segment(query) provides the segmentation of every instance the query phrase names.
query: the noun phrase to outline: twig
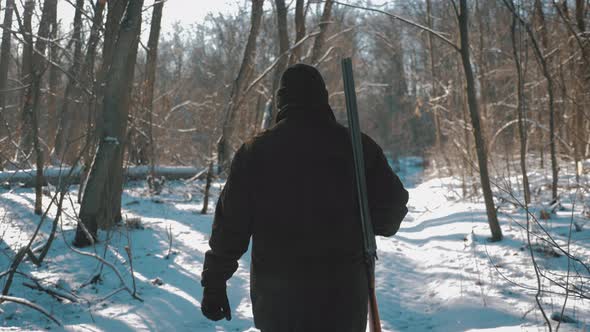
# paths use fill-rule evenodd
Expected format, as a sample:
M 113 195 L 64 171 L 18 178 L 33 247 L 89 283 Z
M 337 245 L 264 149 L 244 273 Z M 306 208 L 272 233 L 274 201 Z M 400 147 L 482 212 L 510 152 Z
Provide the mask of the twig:
M 102 302 L 115 295 L 123 291 L 127 291 L 126 287 L 121 287 L 109 293 L 103 297 L 97 300 L 96 303 L 98 303 Z
M 23 285 L 29 288 L 36 290 L 42 291 L 52 296 L 58 300 L 59 301 L 65 299 L 71 302 L 76 303 L 78 302 L 78 299 L 71 295 L 49 288 L 43 286 L 38 283 L 38 281 L 34 280 L 35 284 L 30 283 L 26 282 L 23 282 Z
M 132 278 L 132 283 L 133 291 L 132 296 L 135 297 L 136 295 L 136 283 L 134 274 L 133 263 L 132 253 L 130 248 L 129 246 L 125 246 L 125 251 L 127 254 L 129 260 L 131 276 Z
M 43 308 L 40 306 L 25 299 L 21 298 L 3 295 L 0 295 L 0 303 L 5 302 L 11 302 L 23 305 L 31 308 L 42 313 L 43 314 L 59 326 L 62 326 L 62 323 L 59 321 L 47 311 Z
M 123 288 L 135 299 L 143 303 L 143 300 L 128 287 L 125 282 L 121 274 L 115 266 L 96 254 L 92 253 L 85 252 L 72 247 L 66 239 L 62 228 L 62 235 L 64 242 L 68 246 L 70 250 L 80 255 L 93 258 L 97 260 L 103 264 L 100 266 L 106 266 L 110 268 L 117 276 L 121 283 Z M 60 226 L 63 228 L 63 225 Z
M 307 35 L 301 39 L 288 50 L 277 57 L 272 64 L 268 67 L 255 79 L 248 86 L 244 91 L 243 94 L 244 95 L 248 94 L 250 90 L 258 84 L 266 75 L 272 71 L 275 66 L 279 63 L 282 57 L 286 56 L 291 53 L 294 49 L 298 47 L 309 38 L 317 36 L 321 32 L 317 31 Z M 241 102 L 237 104 L 238 108 L 241 104 Z
M 447 38 L 443 36 L 440 32 L 435 31 L 427 27 L 412 21 L 408 19 L 401 16 L 384 11 L 376 8 L 366 7 L 334 1 L 335 4 L 337 4 L 348 7 L 384 14 L 394 19 L 401 21 L 419 29 L 427 32 L 431 34 L 435 37 L 442 41 L 446 44 L 450 46 L 455 50 L 459 52 L 460 48 L 453 42 Z

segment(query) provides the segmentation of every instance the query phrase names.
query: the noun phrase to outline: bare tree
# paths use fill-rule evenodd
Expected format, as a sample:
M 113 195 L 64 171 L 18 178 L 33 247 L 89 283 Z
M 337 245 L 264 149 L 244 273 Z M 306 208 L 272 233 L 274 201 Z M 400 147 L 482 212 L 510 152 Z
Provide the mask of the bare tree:
M 281 75 L 288 65 L 289 59 L 288 57 L 282 55 L 290 49 L 289 41 L 287 19 L 287 10 L 284 0 L 275 0 L 277 23 L 277 27 L 279 46 L 278 55 L 277 53 L 278 60 L 273 77 L 272 84 L 271 95 L 266 107 L 264 119 L 262 126 L 262 129 L 266 129 L 271 125 L 271 121 L 277 114 L 275 96 L 279 84 Z
M 47 103 L 47 132 L 46 136 L 48 142 L 54 139 L 56 134 L 58 114 L 57 108 L 59 91 L 61 80 L 61 72 L 57 65 L 51 65 L 49 69 L 49 75 Z M 60 45 L 56 40 L 58 35 L 59 27 L 57 19 L 57 6 L 53 8 L 55 12 L 51 14 L 52 19 L 50 36 L 51 42 L 49 50 L 48 58 L 51 62 L 59 65 L 60 59 Z
M 44 54 L 47 47 L 50 31 L 50 25 L 55 19 L 51 16 L 56 13 L 57 0 L 45 0 L 36 40 L 33 45 L 33 37 L 31 33 L 30 19 L 29 14 L 34 9 L 34 2 L 27 2 L 24 26 L 21 30 L 29 33 L 23 33 L 23 41 L 30 46 L 24 47 L 27 53 L 22 55 L 27 59 L 26 63 L 27 67 L 23 67 L 26 77 L 26 86 L 23 101 L 23 106 L 21 134 L 19 150 L 23 152 L 17 154 L 17 161 L 23 161 L 29 158 L 32 149 L 34 149 L 37 169 L 36 173 L 37 181 L 36 187 L 35 214 L 42 214 L 42 191 L 43 165 L 44 167 L 43 154 L 39 140 L 39 101 L 41 93 L 41 81 L 44 73 L 48 67 L 46 61 Z
M 12 18 L 15 4 L 13 0 L 7 0 L 5 10 L 3 25 L 4 27 L 2 35 L 2 42 L 0 52 L 0 110 L 1 108 L 0 117 L 0 137 L 9 133 L 9 130 L 7 120 L 5 116 L 6 112 L 6 96 L 7 82 L 11 48 L 11 28 L 13 20 Z M 0 154 L 0 170 L 3 169 L 4 161 Z
M 325 0 L 324 6 L 321 18 L 319 24 L 320 30 L 320 34 L 315 38 L 313 46 L 311 51 L 311 55 L 308 62 L 312 64 L 316 64 L 319 60 L 322 54 L 322 51 L 330 21 L 332 8 L 334 2 L 331 0 Z
M 459 9 L 457 15 L 459 26 L 461 47 L 460 51 L 467 87 L 467 98 L 475 142 L 478 161 L 481 184 L 485 203 L 488 221 L 492 235 L 491 240 L 496 241 L 501 240 L 503 236 L 498 221 L 490 184 L 487 160 L 487 152 L 482 133 L 480 122 L 480 117 L 476 92 L 476 87 L 470 57 L 468 11 L 467 0 L 460 0 Z
M 80 117 L 79 113 L 82 108 L 79 90 L 81 89 L 79 80 L 82 61 L 82 12 L 84 8 L 84 0 L 76 0 L 75 12 L 74 17 L 72 39 L 74 47 L 73 58 L 72 63 L 68 71 L 69 80 L 64 95 L 63 103 L 61 106 L 59 124 L 56 135 L 54 147 L 52 154 L 53 162 L 71 161 L 75 154 L 76 144 L 80 139 L 81 130 L 77 130 L 80 126 L 79 121 Z M 72 158 L 66 158 L 66 149 L 70 149 L 68 155 Z
M 122 160 L 126 137 L 126 130 L 129 105 L 141 28 L 143 0 L 129 0 L 113 51 L 112 64 L 109 69 L 106 83 L 103 105 L 103 116 L 102 133 L 97 152 L 94 158 L 85 189 L 80 211 L 80 219 L 74 242 L 75 246 L 86 246 L 92 244 L 97 234 L 98 227 L 110 227 L 120 216 L 120 204 L 122 188 Z
M 541 46 L 537 41 L 537 39 L 529 23 L 525 21 L 517 11 L 511 0 L 503 0 L 506 6 L 524 27 L 531 41 L 535 55 L 547 84 L 549 115 L 550 152 L 551 156 L 552 182 L 552 198 L 555 202 L 558 198 L 558 177 L 559 167 L 557 159 L 555 125 L 555 111 L 554 84 L 547 59 Z M 542 5 L 536 0 L 537 5 L 536 6 L 540 23 L 540 29 L 545 30 L 544 17 L 542 7 Z M 542 34 L 542 39 L 543 47 L 545 50 L 548 42 L 546 34 Z
M 251 15 L 251 26 L 247 42 L 239 71 L 233 83 L 227 105 L 224 112 L 222 123 L 222 133 L 217 142 L 218 173 L 226 168 L 231 154 L 231 147 L 230 140 L 233 129 L 235 125 L 233 120 L 235 116 L 236 107 L 239 103 L 241 98 L 243 98 L 242 93 L 253 72 L 255 63 L 256 53 L 256 40 L 260 29 L 263 12 L 263 4 L 264 0 L 252 0 Z
M 164 2 L 159 0 L 155 0 L 153 8 L 150 32 L 147 48 L 147 56 L 145 74 L 143 85 L 142 105 L 139 116 L 142 120 L 140 124 L 140 131 L 137 135 L 138 139 L 134 148 L 137 152 L 136 161 L 139 164 L 145 165 L 150 164 L 151 166 L 152 179 L 154 175 L 155 157 L 153 134 L 153 115 L 154 87 L 156 76 L 156 72 L 158 49 L 158 44 L 160 36 L 160 29 Z
M 585 129 L 585 125 L 587 117 L 585 110 L 585 106 L 588 100 L 586 95 L 590 89 L 590 70 L 588 67 L 590 56 L 590 37 L 586 36 L 583 42 L 581 39 L 579 43 L 581 55 L 578 57 L 576 67 L 577 67 L 576 74 L 577 83 L 574 92 L 576 101 L 575 106 L 575 121 L 574 130 L 575 134 L 574 141 L 574 156 L 576 164 L 576 179 L 579 183 L 579 176 L 584 173 L 584 163 L 582 162 L 586 155 L 586 147 L 588 140 L 588 135 Z M 587 10 L 585 0 L 575 0 L 575 20 L 578 31 L 571 29 L 570 44 L 574 44 L 577 32 L 581 37 L 587 34 L 585 17 Z M 563 6 L 567 9 L 567 2 L 564 1 Z
M 528 204 L 530 204 L 530 190 L 526 164 L 527 146 L 527 134 L 525 125 L 526 113 L 525 107 L 524 82 L 520 55 L 520 51 L 522 44 L 522 37 L 520 34 L 517 41 L 517 20 L 514 16 L 511 26 L 511 38 L 513 50 L 513 54 L 517 77 L 517 103 L 518 127 L 520 146 L 520 165 L 523 178 L 523 188 L 525 201 L 525 205 L 528 209 Z
M 19 24 L 19 29 L 23 38 L 24 42 L 22 54 L 20 80 L 25 89 L 21 96 L 21 101 L 24 106 L 31 101 L 26 101 L 29 89 L 32 83 L 32 59 L 33 51 L 32 22 L 32 17 L 35 5 L 35 1 L 29 0 L 25 3 L 22 22 L 17 11 L 17 20 Z M 31 110 L 31 106 L 22 108 L 20 123 L 19 139 L 20 139 L 16 153 L 15 160 L 17 163 L 24 162 L 29 158 L 32 147 Z
M 435 53 L 433 45 L 433 37 L 431 33 L 427 34 L 428 44 L 430 72 L 432 78 L 431 81 L 432 88 L 431 89 L 432 96 L 434 97 L 438 96 L 438 90 L 439 92 L 437 81 L 436 83 L 437 76 L 435 68 Z M 440 150 L 442 139 L 440 125 L 439 111 L 435 106 L 433 109 L 433 114 L 435 130 L 435 148 Z M 428 28 L 433 29 L 432 14 L 432 7 L 431 0 L 426 0 L 427 16 L 427 24 Z
M 113 61 L 113 54 L 115 50 L 115 46 L 120 28 L 120 24 L 130 0 L 109 0 L 111 1 L 106 1 L 108 8 L 104 30 L 102 54 L 102 62 L 96 76 L 96 80 L 93 92 L 96 94 L 96 103 L 95 108 L 97 112 L 94 119 L 95 123 L 95 137 L 100 137 L 102 129 L 102 104 L 105 93 L 107 76 Z M 105 1 L 99 1 L 104 4 Z M 92 143 L 95 143 L 91 137 Z
M 301 39 L 305 37 L 306 33 L 306 27 L 305 23 L 306 11 L 305 0 L 297 0 L 295 10 L 295 27 L 296 33 L 295 40 L 294 44 L 297 44 Z M 289 64 L 293 64 L 300 61 L 301 57 L 302 48 L 303 47 L 299 46 L 294 48 L 289 60 Z

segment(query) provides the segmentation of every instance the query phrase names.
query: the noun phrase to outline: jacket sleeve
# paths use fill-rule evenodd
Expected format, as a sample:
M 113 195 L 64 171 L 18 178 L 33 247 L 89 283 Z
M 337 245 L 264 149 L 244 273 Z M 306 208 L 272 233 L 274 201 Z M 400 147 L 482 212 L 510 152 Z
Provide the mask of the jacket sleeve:
M 368 166 L 366 175 L 367 181 L 367 188 L 369 199 L 369 207 L 375 235 L 388 236 L 393 236 L 399 229 L 401 223 L 408 211 L 406 204 L 407 204 L 409 196 L 398 176 L 392 171 L 382 150 L 374 141 L 367 136 L 369 149 L 372 153 L 372 159 Z
M 206 252 L 201 281 L 202 287 L 225 287 L 227 281 L 238 268 L 238 260 L 247 251 L 251 234 L 251 213 L 248 176 L 248 154 L 244 144 L 234 156 L 227 181 L 221 193 L 217 203 L 209 244 L 211 249 Z

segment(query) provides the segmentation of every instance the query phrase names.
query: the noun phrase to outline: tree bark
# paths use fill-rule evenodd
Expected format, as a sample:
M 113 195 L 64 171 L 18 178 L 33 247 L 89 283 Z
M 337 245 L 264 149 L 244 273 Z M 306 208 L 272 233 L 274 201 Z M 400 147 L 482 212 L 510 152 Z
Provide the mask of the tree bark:
M 94 8 L 94 14 L 86 51 L 84 58 L 78 68 L 75 68 L 76 62 L 70 69 L 70 76 L 67 84 L 60 117 L 60 123 L 56 137 L 56 141 L 53 156 L 54 162 L 62 162 L 69 164 L 78 159 L 83 141 L 87 144 L 92 140 L 93 131 L 87 128 L 85 141 L 82 137 L 83 134 L 81 129 L 85 120 L 90 123 L 94 118 L 90 111 L 95 103 L 95 95 L 91 96 L 88 94 L 95 93 L 95 89 L 93 89 L 95 60 L 96 56 L 96 49 L 100 41 L 100 32 L 102 25 L 105 4 L 98 0 Z M 86 146 L 85 151 L 91 150 Z M 83 114 L 87 116 L 86 120 Z
M 467 0 L 460 0 L 460 12 L 458 16 L 461 44 L 460 52 L 464 70 L 467 86 L 467 93 L 469 109 L 472 123 L 480 174 L 481 183 L 489 225 L 492 234 L 491 241 L 497 241 L 501 240 L 503 236 L 497 217 L 490 184 L 487 160 L 486 146 L 482 135 L 480 121 L 474 76 L 470 60 L 469 40 Z
M 25 1 L 22 25 L 19 19 L 19 29 L 24 41 L 21 64 L 21 79 L 22 85 L 26 87 L 21 96 L 21 100 L 23 107 L 21 114 L 19 137 L 19 142 L 15 157 L 15 163 L 19 164 L 27 161 L 30 156 L 32 147 L 31 130 L 31 113 L 30 102 L 27 98 L 32 82 L 32 56 L 33 52 L 32 25 L 31 21 L 35 5 L 35 1 L 30 0 Z M 28 107 L 24 106 L 29 103 Z
M 6 98 L 8 94 L 5 90 L 7 89 L 7 84 L 11 47 L 11 34 L 10 29 L 3 29 L 2 38 L 2 43 L 0 49 L 0 137 L 3 137 L 10 132 L 5 114 Z M 13 22 L 14 0 L 7 0 L 5 8 L 4 20 L 3 23 L 4 27 L 11 27 Z M 0 170 L 2 170 L 4 165 L 3 157 L 0 154 Z
M 51 65 L 49 69 L 49 84 L 47 104 L 47 115 L 48 121 L 47 126 L 46 141 L 48 142 L 54 140 L 57 134 L 58 116 L 57 106 L 58 102 L 58 90 L 61 83 L 61 73 L 55 65 Z M 52 13 L 51 32 L 51 39 L 56 41 L 59 28 L 57 21 L 57 7 L 54 7 L 55 12 Z M 53 42 L 49 49 L 50 51 L 48 58 L 53 62 L 59 63 L 58 57 L 60 45 L 56 42 Z
M 107 3 L 108 8 L 104 32 L 102 56 L 102 63 L 97 74 L 95 86 L 93 91 L 96 97 L 94 108 L 96 109 L 94 120 L 96 126 L 95 131 L 95 138 L 101 137 L 102 125 L 102 111 L 103 107 L 102 103 L 105 93 L 106 83 L 106 79 L 113 60 L 113 54 L 119 30 L 120 30 L 120 23 L 130 0 L 109 0 Z M 104 1 L 98 1 L 104 6 Z
M 583 160 L 586 156 L 586 145 L 588 141 L 588 133 L 584 130 L 587 117 L 585 110 L 588 100 L 587 95 L 590 90 L 590 69 L 587 65 L 586 59 L 590 58 L 590 37 L 586 36 L 581 46 L 581 55 L 577 65 L 578 68 L 577 73 L 579 84 L 576 85 L 575 94 L 576 92 L 575 121 L 575 148 L 576 170 L 576 179 L 579 184 L 580 175 L 584 173 Z M 585 0 L 576 0 L 576 24 L 581 35 L 587 34 L 586 27 L 585 17 L 586 9 Z
M 437 75 L 435 69 L 435 60 L 433 44 L 433 39 L 432 34 L 428 33 L 427 35 L 428 41 L 429 61 L 432 89 L 432 95 L 437 97 L 438 93 L 436 79 Z M 440 119 L 437 108 L 435 106 L 433 109 L 433 114 L 435 130 L 435 147 L 436 151 L 440 151 L 442 140 L 441 132 L 440 127 Z M 426 0 L 427 16 L 427 24 L 428 28 L 433 29 L 432 16 L 432 9 L 431 0 Z
M 80 210 L 80 217 L 74 245 L 80 247 L 92 244 L 96 238 L 98 227 L 106 228 L 114 224 L 120 215 L 122 184 L 122 159 L 126 136 L 126 132 L 130 95 L 133 81 L 138 45 L 141 29 L 141 25 L 143 0 L 129 0 L 113 52 L 112 64 L 108 72 L 103 103 L 103 128 L 100 142 L 88 177 Z M 89 232 L 90 237 L 85 233 L 84 228 Z
M 72 38 L 74 45 L 74 50 L 72 64 L 68 71 L 69 80 L 65 90 L 63 103 L 61 107 L 59 122 L 52 157 L 54 163 L 73 161 L 77 143 L 80 139 L 81 130 L 77 129 L 81 127 L 79 111 L 83 108 L 80 102 L 79 85 L 80 71 L 82 63 L 82 13 L 85 0 L 76 0 L 76 5 L 74 17 Z
M 503 0 L 506 6 L 525 29 L 531 41 L 535 55 L 547 84 L 547 91 L 549 99 L 549 123 L 550 145 L 551 164 L 552 174 L 552 200 L 556 201 L 558 197 L 557 192 L 559 167 L 557 159 L 555 127 L 554 84 L 550 71 L 548 63 L 543 51 L 547 46 L 547 37 L 545 33 L 541 35 L 543 46 L 540 46 L 531 26 L 517 13 L 513 3 L 511 0 Z M 539 29 L 546 31 L 546 27 L 544 24 L 544 17 L 541 5 L 536 3 L 535 7 L 537 12 L 536 18 L 540 25 Z
M 523 188 L 526 208 L 530 203 L 530 189 L 526 164 L 527 144 L 527 134 L 524 120 L 526 117 L 524 87 L 524 82 L 520 56 L 519 50 L 521 49 L 520 44 L 517 43 L 516 31 L 517 21 L 514 17 L 511 26 L 511 37 L 513 53 L 517 76 L 517 103 L 518 125 L 520 148 L 520 166 L 523 179 Z M 522 44 L 522 39 L 518 41 Z
M 50 24 L 56 19 L 51 16 L 56 13 L 57 0 L 45 0 L 36 40 L 34 44 L 35 50 L 31 47 L 33 44 L 33 37 L 30 33 L 31 29 L 30 17 L 26 18 L 24 24 L 24 31 L 30 32 L 24 36 L 25 44 L 30 45 L 25 47 L 26 51 L 22 56 L 28 59 L 26 63 L 28 67 L 23 67 L 26 73 L 27 79 L 27 83 L 23 100 L 21 140 L 19 145 L 22 152 L 23 161 L 31 154 L 31 150 L 34 149 L 38 181 L 35 189 L 36 195 L 34 210 L 35 214 L 42 214 L 42 187 L 40 179 L 43 179 L 43 154 L 39 140 L 39 100 L 41 93 L 41 83 L 42 77 L 47 67 L 46 60 L 44 54 L 47 47 L 47 43 L 50 33 Z M 34 2 L 26 2 L 26 11 L 32 11 L 34 7 Z M 18 157 L 16 161 L 20 161 Z
M 313 44 L 311 56 L 308 62 L 313 65 L 317 64 L 322 54 L 321 54 L 325 40 L 327 31 L 329 24 L 333 4 L 333 0 L 326 0 L 324 4 L 323 12 L 319 23 L 320 33 L 315 39 Z
M 284 0 L 275 0 L 276 7 L 277 27 L 279 46 L 277 57 L 280 57 L 279 61 L 275 69 L 272 84 L 271 97 L 269 102 L 272 107 L 271 110 L 270 119 L 274 119 L 277 113 L 276 100 L 276 91 L 278 88 L 281 76 L 288 65 L 289 60 L 286 56 L 281 57 L 282 54 L 288 51 L 290 47 L 289 42 L 287 19 L 287 10 Z M 269 127 L 272 121 L 266 121 L 262 127 L 263 130 Z
M 6 101 L 6 97 L 7 93 L 4 91 L 7 87 L 7 83 L 9 64 L 10 60 L 11 42 L 11 38 L 12 34 L 8 27 L 12 26 L 13 19 L 14 5 L 14 0 L 7 0 L 5 10 L 3 25 L 7 28 L 3 29 L 2 38 L 2 42 L 0 50 L 0 108 L 2 108 L 2 113 L 4 113 L 4 109 Z M 0 126 L 2 126 L 6 123 L 3 122 Z
M 256 54 L 256 40 L 260 29 L 263 12 L 263 4 L 264 0 L 252 0 L 251 15 L 251 26 L 241 65 L 237 76 L 233 83 L 228 102 L 224 112 L 222 123 L 222 133 L 217 142 L 217 162 L 218 172 L 226 170 L 229 165 L 229 161 L 231 157 L 231 147 L 230 140 L 234 127 L 233 121 L 236 110 L 235 108 L 239 103 L 240 98 L 243 98 L 242 93 L 246 85 L 254 70 Z
M 49 184 L 60 187 L 66 181 L 66 177 L 71 173 L 71 177 L 67 179 L 69 185 L 80 184 L 84 177 L 81 166 L 75 166 L 73 170 L 69 167 L 51 167 L 45 167 L 41 181 L 43 186 Z M 158 166 L 155 170 L 156 177 L 163 178 L 167 180 L 194 179 L 202 180 L 206 178 L 206 173 L 207 169 L 202 169 L 193 167 L 165 166 Z M 17 171 L 8 171 L 0 172 L 0 183 L 6 183 L 12 186 L 22 188 L 30 188 L 35 187 L 38 182 L 36 169 L 22 169 Z M 131 166 L 126 168 L 124 173 L 125 179 L 129 181 L 142 180 L 146 180 L 150 175 L 151 171 L 148 166 Z
M 143 87 L 143 97 L 140 117 L 142 121 L 140 125 L 143 129 L 137 136 L 137 141 L 134 148 L 137 152 L 136 163 L 142 165 L 149 165 L 150 163 L 152 170 L 155 164 L 155 148 L 153 138 L 153 127 L 152 123 L 153 117 L 154 88 L 156 76 L 157 59 L 158 51 L 158 43 L 160 35 L 160 30 L 164 1 L 156 0 L 153 8 L 147 54 L 145 75 Z
M 295 27 L 296 31 L 295 44 L 297 44 L 306 34 L 306 30 L 305 19 L 306 15 L 305 4 L 305 0 L 297 0 L 295 10 Z M 289 64 L 294 64 L 300 61 L 301 57 L 302 50 L 302 46 L 300 45 L 293 49 L 293 51 L 289 59 Z

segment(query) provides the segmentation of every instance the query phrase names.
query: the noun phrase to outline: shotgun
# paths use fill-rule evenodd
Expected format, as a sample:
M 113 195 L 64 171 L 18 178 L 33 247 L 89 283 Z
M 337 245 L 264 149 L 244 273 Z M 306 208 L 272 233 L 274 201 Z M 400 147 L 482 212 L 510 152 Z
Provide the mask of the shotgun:
M 368 311 L 369 316 L 368 323 L 371 332 L 381 332 L 381 325 L 375 291 L 375 277 L 376 243 L 369 210 L 365 173 L 365 165 L 362 142 L 362 138 L 359 123 L 354 79 L 353 75 L 352 62 L 350 58 L 344 58 L 341 63 L 342 67 L 344 89 L 346 102 L 347 115 L 351 139 L 355 169 L 355 175 L 357 187 L 357 193 L 360 212 L 360 217 L 363 241 L 364 257 L 367 271 L 369 296 Z

